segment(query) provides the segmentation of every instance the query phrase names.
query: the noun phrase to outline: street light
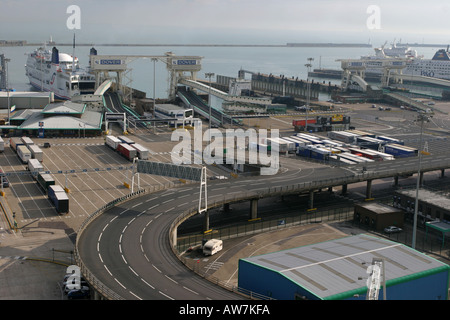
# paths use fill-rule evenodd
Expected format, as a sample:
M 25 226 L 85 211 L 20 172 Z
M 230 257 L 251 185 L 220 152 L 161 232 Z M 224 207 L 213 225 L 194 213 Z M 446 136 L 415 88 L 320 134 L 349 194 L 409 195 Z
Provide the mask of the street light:
M 209 112 L 209 126 L 210 132 L 209 130 L 210 142 L 211 140 L 211 124 L 212 120 L 211 109 L 211 77 L 215 76 L 215 73 L 205 73 L 205 77 L 208 78 L 209 78 L 209 92 L 208 96 Z
M 4 60 L 6 65 L 6 82 L 5 80 L 7 94 L 7 98 L 8 116 L 8 124 L 10 124 L 10 94 L 9 81 L 9 77 L 8 64 L 11 60 L 9 58 L 5 58 Z
M 304 65 L 306 66 L 308 71 L 307 78 L 307 98 L 306 111 L 305 130 L 306 131 L 307 131 L 308 121 L 308 111 L 310 103 L 310 94 L 311 84 L 309 80 L 309 74 L 312 66 L 311 62 L 315 59 L 311 58 L 307 58 L 308 62 L 308 63 Z
M 151 58 L 151 61 L 153 61 L 153 99 L 154 103 L 153 108 L 153 117 L 155 120 L 155 102 L 156 100 L 155 95 L 155 91 L 156 67 L 157 58 Z
M 417 220 L 418 210 L 419 187 L 420 187 L 421 164 L 422 156 L 422 151 L 423 129 L 423 125 L 424 121 L 428 122 L 429 121 L 431 116 L 427 115 L 423 113 L 420 113 L 417 118 L 417 121 L 420 121 L 421 124 L 420 129 L 420 135 L 418 153 L 419 151 L 418 158 L 419 156 L 418 165 L 418 172 L 416 185 L 415 206 L 414 210 L 413 227 L 412 244 L 412 248 L 415 249 L 416 239 Z

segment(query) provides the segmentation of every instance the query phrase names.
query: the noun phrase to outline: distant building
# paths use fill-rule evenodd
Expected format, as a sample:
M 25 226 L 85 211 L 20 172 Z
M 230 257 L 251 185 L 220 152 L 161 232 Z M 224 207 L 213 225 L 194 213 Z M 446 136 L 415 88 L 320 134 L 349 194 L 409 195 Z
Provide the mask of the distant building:
M 372 202 L 365 202 L 367 203 L 355 204 L 354 209 L 354 222 L 365 226 L 377 231 L 381 231 L 385 228 L 392 225 L 399 227 L 403 227 L 404 217 L 404 211 L 400 209 L 384 204 Z
M 418 225 L 423 227 L 427 221 L 433 221 L 438 220 L 450 223 L 450 198 L 440 193 L 422 188 L 419 190 L 418 207 Z M 406 211 L 406 219 L 413 220 L 415 207 L 416 189 L 412 189 L 408 190 L 399 190 L 394 193 L 394 207 L 402 209 Z
M 103 112 L 94 110 L 88 107 L 83 103 L 77 103 L 69 101 L 63 101 L 65 102 L 49 104 L 43 109 L 25 109 L 19 110 L 12 115 L 9 130 L 15 130 L 17 134 L 22 134 L 32 136 L 48 137 L 69 136 L 98 136 L 102 134 Z

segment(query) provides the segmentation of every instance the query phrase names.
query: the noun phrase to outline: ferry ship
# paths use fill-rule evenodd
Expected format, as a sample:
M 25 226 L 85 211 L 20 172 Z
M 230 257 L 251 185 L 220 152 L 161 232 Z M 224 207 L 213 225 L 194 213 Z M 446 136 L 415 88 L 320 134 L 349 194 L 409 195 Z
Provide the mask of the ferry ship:
M 416 51 L 406 47 L 401 47 L 391 48 L 387 51 L 383 47 L 375 49 L 376 54 L 372 56 L 364 56 L 360 58 L 364 60 L 366 68 L 366 76 L 381 76 L 382 72 L 382 60 L 387 59 L 407 59 L 406 67 L 402 70 L 402 74 L 409 75 L 430 77 L 448 80 L 450 80 L 450 57 L 449 48 L 445 49 L 439 49 L 431 59 L 426 59 L 421 56 L 417 55 Z
M 403 70 L 403 74 L 407 74 L 412 75 L 438 78 L 441 79 L 450 80 L 450 55 L 448 47 L 445 49 L 441 49 L 436 52 L 432 59 L 413 59 L 408 63 L 406 68 Z
M 55 46 L 49 51 L 45 46 L 37 49 L 28 55 L 27 61 L 25 67 L 26 75 L 29 79 L 31 85 L 39 91 L 49 91 L 54 93 L 56 99 L 69 100 L 74 96 L 94 93 L 95 89 L 95 76 L 86 69 L 80 68 L 78 58 L 65 53 L 60 53 Z

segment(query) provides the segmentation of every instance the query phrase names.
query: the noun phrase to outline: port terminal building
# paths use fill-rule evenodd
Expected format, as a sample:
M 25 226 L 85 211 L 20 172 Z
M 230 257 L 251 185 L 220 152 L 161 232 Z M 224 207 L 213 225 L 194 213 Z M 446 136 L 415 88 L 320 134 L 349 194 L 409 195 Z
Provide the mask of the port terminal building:
M 378 300 L 448 300 L 450 266 L 399 243 L 366 234 L 361 234 L 324 242 L 247 258 L 239 259 L 238 283 L 239 287 L 251 291 L 279 300 L 366 300 L 368 291 L 368 269 L 375 259 L 382 260 L 384 265 L 382 278 L 385 285 L 379 289 Z
M 78 103 L 70 101 L 64 101 L 64 102 L 48 104 L 42 109 L 26 109 L 18 110 L 11 116 L 9 126 L 2 129 L 8 131 L 13 130 L 15 134 L 27 135 L 31 136 L 44 137 L 77 136 L 101 136 L 102 132 L 103 118 L 103 113 L 94 109 L 90 108 L 84 103 Z

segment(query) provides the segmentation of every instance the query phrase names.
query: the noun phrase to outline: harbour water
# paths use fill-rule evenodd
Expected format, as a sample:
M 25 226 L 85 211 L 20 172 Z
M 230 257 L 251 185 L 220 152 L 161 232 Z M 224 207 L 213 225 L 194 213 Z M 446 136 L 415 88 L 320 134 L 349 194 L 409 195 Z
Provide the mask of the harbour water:
M 165 47 L 161 46 L 94 46 L 99 54 L 124 55 L 163 55 L 167 52 L 172 52 L 177 55 L 193 55 L 202 57 L 202 70 L 198 75 L 198 79 L 206 79 L 205 73 L 210 72 L 223 76 L 236 77 L 240 69 L 268 74 L 280 75 L 302 79 L 307 79 L 307 58 L 313 58 L 312 69 L 319 68 L 325 68 L 340 69 L 340 64 L 336 59 L 357 59 L 365 55 L 370 55 L 374 53 L 373 48 L 333 47 L 223 47 L 216 46 L 208 47 L 170 46 Z M 35 49 L 35 46 L 0 47 L 0 53 L 4 53 L 7 58 L 12 59 L 8 64 L 9 86 L 17 90 L 32 90 L 25 75 L 25 66 L 27 54 Z M 133 81 L 128 84 L 138 90 L 146 92 L 148 97 L 153 97 L 153 64 L 150 59 L 138 59 L 129 64 L 131 71 L 128 77 Z M 165 66 L 162 62 L 156 62 L 156 77 L 156 98 L 167 98 L 168 82 L 168 73 Z M 75 50 L 75 56 L 78 57 L 82 66 L 87 66 L 89 62 L 88 58 L 90 47 L 86 46 L 78 46 Z M 431 58 L 440 47 L 416 47 L 417 52 L 427 58 Z M 71 54 L 73 50 L 72 46 L 59 46 L 59 51 Z M 339 83 L 339 80 L 325 80 L 334 83 Z M 324 79 L 317 79 L 317 81 L 324 81 Z

